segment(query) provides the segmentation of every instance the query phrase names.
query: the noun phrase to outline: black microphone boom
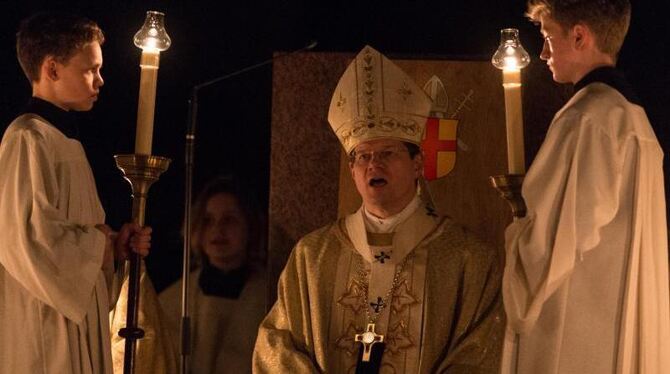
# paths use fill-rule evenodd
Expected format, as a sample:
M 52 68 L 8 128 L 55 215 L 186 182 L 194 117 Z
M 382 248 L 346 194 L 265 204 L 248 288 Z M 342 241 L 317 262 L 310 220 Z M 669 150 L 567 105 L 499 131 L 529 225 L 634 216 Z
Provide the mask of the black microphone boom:
M 290 52 L 274 56 L 266 60 L 196 85 L 192 89 L 190 98 L 186 133 L 185 138 L 185 174 L 184 235 L 182 281 L 182 301 L 180 333 L 181 337 L 181 374 L 188 374 L 188 357 L 190 353 L 190 320 L 188 308 L 188 301 L 191 239 L 191 209 L 195 135 L 197 119 L 198 95 L 199 90 L 233 77 L 251 71 L 287 56 L 313 49 L 318 44 L 315 40 L 304 47 Z
M 233 77 L 247 72 L 258 68 L 271 63 L 276 60 L 288 56 L 301 52 L 313 49 L 317 45 L 317 41 L 312 41 L 307 45 L 302 48 L 293 51 L 278 55 L 261 62 L 254 64 L 233 72 L 213 79 L 199 84 L 193 87 L 193 90 L 197 92 L 200 89 Z

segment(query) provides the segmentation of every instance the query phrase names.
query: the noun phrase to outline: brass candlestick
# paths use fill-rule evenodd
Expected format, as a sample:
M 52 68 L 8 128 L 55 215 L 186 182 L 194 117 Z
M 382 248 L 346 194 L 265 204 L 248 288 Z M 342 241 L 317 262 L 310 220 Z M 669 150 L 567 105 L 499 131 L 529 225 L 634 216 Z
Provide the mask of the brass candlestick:
M 498 175 L 489 177 L 492 186 L 499 192 L 501 197 L 507 201 L 511 207 L 512 213 L 515 218 L 521 218 L 526 216 L 526 206 L 521 193 L 522 184 L 523 184 L 524 175 L 512 174 L 508 174 L 506 175 Z
M 132 221 L 144 227 L 147 195 L 150 187 L 169 166 L 170 159 L 157 156 L 134 154 L 114 155 L 117 167 L 122 171 L 124 177 L 131 185 L 133 203 L 132 208 Z M 129 262 L 128 297 L 126 326 L 119 331 L 119 335 L 125 339 L 124 362 L 124 374 L 134 373 L 135 352 L 136 340 L 144 337 L 144 330 L 137 326 L 139 301 L 140 296 L 139 287 L 140 283 L 141 259 L 139 254 L 131 252 L 129 256 Z

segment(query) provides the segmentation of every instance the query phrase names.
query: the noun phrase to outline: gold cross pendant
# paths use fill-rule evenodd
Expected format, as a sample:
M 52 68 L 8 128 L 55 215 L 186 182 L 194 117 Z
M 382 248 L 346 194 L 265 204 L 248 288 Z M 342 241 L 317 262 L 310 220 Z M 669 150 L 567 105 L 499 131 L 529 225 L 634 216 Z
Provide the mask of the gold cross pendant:
M 375 324 L 370 322 L 367 326 L 365 333 L 359 334 L 355 334 L 355 341 L 363 344 L 364 349 L 362 357 L 362 362 L 369 362 L 371 353 L 372 346 L 376 343 L 380 343 L 384 341 L 384 335 L 378 334 L 375 331 Z

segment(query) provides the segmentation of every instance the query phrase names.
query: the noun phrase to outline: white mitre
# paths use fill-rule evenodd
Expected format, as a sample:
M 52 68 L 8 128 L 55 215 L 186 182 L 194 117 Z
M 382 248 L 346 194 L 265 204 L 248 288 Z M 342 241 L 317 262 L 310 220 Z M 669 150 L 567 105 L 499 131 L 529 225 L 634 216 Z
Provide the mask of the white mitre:
M 431 100 L 415 82 L 394 63 L 370 46 L 365 46 L 347 68 L 339 82 L 332 97 L 327 120 L 347 153 L 351 152 L 356 146 L 362 142 L 378 138 L 391 138 L 420 145 L 426 121 L 431 108 Z

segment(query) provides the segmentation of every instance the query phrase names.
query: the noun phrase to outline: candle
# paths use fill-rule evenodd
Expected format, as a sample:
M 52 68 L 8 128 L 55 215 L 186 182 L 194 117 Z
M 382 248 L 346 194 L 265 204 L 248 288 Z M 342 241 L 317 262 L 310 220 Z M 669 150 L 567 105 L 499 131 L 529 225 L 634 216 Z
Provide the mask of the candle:
M 508 174 L 525 174 L 525 169 L 524 142 L 523 135 L 523 122 L 521 96 L 520 69 L 503 69 L 503 81 L 505 105 L 506 130 L 508 157 Z
M 520 43 L 517 29 L 501 29 L 501 43 L 492 58 L 493 65 L 502 70 L 505 105 L 506 132 L 508 156 L 508 174 L 525 174 L 524 142 L 523 137 L 523 122 L 521 98 L 521 80 L 520 70 L 529 64 L 530 58 Z
M 134 36 L 134 44 L 142 50 L 140 65 L 141 69 L 139 97 L 138 99 L 137 122 L 135 145 L 135 154 L 151 155 L 152 145 L 157 79 L 160 56 L 160 51 L 166 50 L 170 47 L 171 41 L 164 27 L 164 13 L 153 11 L 148 11 L 145 21 L 142 27 Z
M 154 116 L 155 108 L 155 98 L 157 83 L 157 78 L 159 63 L 159 51 L 154 49 L 147 49 L 142 51 L 141 61 L 140 65 L 141 69 L 140 85 L 137 116 L 137 123 L 135 145 L 135 153 L 138 154 L 150 155 L 152 146 Z

